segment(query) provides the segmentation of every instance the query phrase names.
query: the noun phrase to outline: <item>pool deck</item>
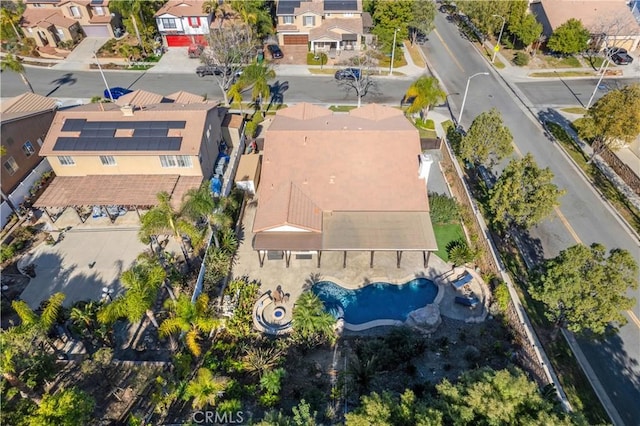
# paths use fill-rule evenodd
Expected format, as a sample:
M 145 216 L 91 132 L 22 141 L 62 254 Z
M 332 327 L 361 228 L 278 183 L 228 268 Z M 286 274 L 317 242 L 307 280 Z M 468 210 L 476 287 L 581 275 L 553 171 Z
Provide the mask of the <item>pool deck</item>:
M 466 268 L 474 277 L 468 287 L 480 300 L 481 304 L 472 309 L 454 303 L 454 298 L 463 294 L 450 286 L 449 277 L 456 277 L 464 270 L 460 267 L 452 271 L 452 266 L 432 253 L 427 268 L 423 267 L 422 252 L 404 252 L 400 268 L 396 268 L 396 252 L 376 252 L 373 269 L 369 267 L 370 252 L 349 252 L 347 256 L 347 266 L 343 268 L 343 252 L 323 252 L 321 265 L 318 269 L 316 254 L 310 259 L 296 259 L 295 254 L 291 256 L 290 267 L 286 268 L 284 259 L 274 260 L 265 259 L 264 266 L 260 267 L 257 253 L 252 248 L 253 235 L 251 231 L 256 210 L 256 203 L 247 203 L 243 218 L 243 237 L 240 243 L 233 272 L 233 277 L 246 277 L 261 284 L 260 291 L 264 293 L 275 290 L 279 284 L 284 293 L 289 295 L 288 308 L 292 308 L 299 295 L 318 281 L 332 281 L 346 288 L 356 289 L 375 282 L 384 282 L 402 284 L 416 278 L 427 278 L 438 285 L 438 294 L 433 302 L 439 304 L 441 315 L 457 320 L 469 322 L 483 321 L 487 313 L 487 297 L 489 292 L 478 274 L 473 270 Z M 364 329 L 362 325 L 351 325 L 359 329 Z M 386 325 L 382 323 L 370 326 Z

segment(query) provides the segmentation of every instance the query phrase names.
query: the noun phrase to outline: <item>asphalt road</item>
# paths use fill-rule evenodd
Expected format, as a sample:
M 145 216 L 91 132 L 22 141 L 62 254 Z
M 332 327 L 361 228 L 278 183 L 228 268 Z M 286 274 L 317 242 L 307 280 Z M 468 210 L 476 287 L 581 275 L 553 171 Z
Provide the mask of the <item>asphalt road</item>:
M 575 105 L 586 106 L 598 83 L 598 79 L 561 79 L 553 81 L 541 81 L 522 83 L 516 83 L 517 87 L 524 93 L 533 106 L 564 105 L 562 106 Z M 592 103 L 596 101 L 609 91 L 617 89 L 638 81 L 638 79 L 631 78 L 615 79 L 604 79 L 598 87 Z
M 640 252 L 638 242 L 630 236 L 614 215 L 601 201 L 590 185 L 584 180 L 554 144 L 545 137 L 533 114 L 547 114 L 558 117 L 552 109 L 531 112 L 518 101 L 506 84 L 469 42 L 459 37 L 457 28 L 438 13 L 436 27 L 424 49 L 447 91 L 452 110 L 457 117 L 468 77 L 479 72 L 490 72 L 489 76 L 480 75 L 472 78 L 461 124 L 468 128 L 474 116 L 493 107 L 499 110 L 514 136 L 518 154 L 532 153 L 540 167 L 549 167 L 555 175 L 554 183 L 567 191 L 554 215 L 531 230 L 528 248 L 538 260 L 555 256 L 563 249 L 580 242 L 587 244 L 598 242 L 609 248 L 623 248 L 629 251 L 640 264 Z M 637 426 L 640 418 L 640 370 L 638 363 L 640 356 L 640 309 L 637 304 L 629 315 L 630 321 L 617 335 L 600 342 L 580 342 L 580 346 L 624 424 Z M 541 106 L 559 103 L 578 104 L 562 94 L 563 82 L 547 82 L 525 83 L 523 91 Z M 580 93 L 579 98 L 588 100 L 595 83 L 588 80 L 578 83 L 573 79 L 568 86 Z M 640 301 L 640 291 L 634 291 L 629 294 Z
M 142 89 L 165 95 L 183 90 L 202 95 L 206 94 L 209 99 L 222 99 L 222 95 L 214 77 L 210 76 L 200 78 L 194 74 L 163 74 L 115 71 L 104 71 L 110 88 L 118 86 L 133 89 Z M 28 67 L 26 74 L 36 93 L 57 98 L 85 99 L 102 95 L 105 87 L 99 72 L 93 71 L 66 72 L 44 68 Z M 315 76 L 279 77 L 271 85 L 281 87 L 284 103 L 307 102 L 325 104 L 355 104 L 357 99 L 354 93 L 347 93 L 339 87 L 333 76 Z M 366 95 L 362 102 L 399 105 L 403 95 L 410 84 L 410 79 L 375 78 L 377 86 Z M 25 87 L 17 73 L 3 72 L 1 82 L 1 97 L 13 97 L 25 92 Z

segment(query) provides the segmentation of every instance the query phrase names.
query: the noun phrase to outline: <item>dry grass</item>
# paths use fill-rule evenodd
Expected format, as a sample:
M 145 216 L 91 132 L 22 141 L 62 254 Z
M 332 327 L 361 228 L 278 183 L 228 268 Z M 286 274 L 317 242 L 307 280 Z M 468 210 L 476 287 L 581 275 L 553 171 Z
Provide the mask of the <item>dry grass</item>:
M 412 46 L 410 42 L 406 41 L 405 40 L 404 44 L 406 48 L 409 52 L 412 60 L 415 65 L 421 68 L 425 68 L 426 64 L 424 60 L 423 61 L 423 57 L 420 53 L 420 48 L 417 44 Z
M 561 72 L 534 72 L 527 75 L 530 77 L 540 77 L 544 78 L 551 77 L 575 77 L 590 76 L 594 76 L 594 72 L 586 71 L 565 71 Z

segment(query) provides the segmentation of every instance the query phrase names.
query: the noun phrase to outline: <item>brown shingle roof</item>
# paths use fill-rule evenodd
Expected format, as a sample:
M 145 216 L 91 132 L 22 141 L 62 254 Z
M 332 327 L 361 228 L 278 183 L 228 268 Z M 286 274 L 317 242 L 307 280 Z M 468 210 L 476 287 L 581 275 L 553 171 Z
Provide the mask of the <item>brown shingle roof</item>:
M 323 38 L 330 38 L 336 40 L 342 40 L 342 33 L 363 34 L 363 25 L 361 17 L 356 18 L 347 18 L 343 19 L 337 18 L 329 19 L 325 19 L 320 26 L 314 28 L 309 31 L 309 36 L 311 40 L 315 40 Z
M 26 8 L 22 15 L 22 18 L 19 25 L 26 28 L 39 26 L 37 27 L 47 28 L 52 25 L 68 28 L 77 23 L 75 21 L 65 17 L 60 9 L 56 8 Z
M 57 176 L 33 205 L 37 207 L 56 207 L 106 205 L 139 206 L 153 206 L 158 204 L 157 193 L 164 191 L 172 195 L 172 204 L 181 202 L 183 196 L 189 189 L 198 187 L 202 181 L 202 177 L 194 176 L 162 175 L 91 175 L 87 176 Z
M 168 100 L 161 95 L 143 90 L 137 90 L 119 97 L 115 102 L 116 104 L 121 106 L 126 105 L 145 106 L 154 104 L 158 104 L 164 102 L 166 103 Z
M 398 109 L 369 105 L 349 114 L 333 114 L 329 111 L 309 104 L 300 104 L 278 112 L 266 134 L 262 166 L 261 185 L 258 191 L 259 204 L 254 225 L 255 231 L 289 223 L 289 217 L 296 216 L 282 205 L 268 209 L 264 208 L 277 203 L 269 201 L 276 196 L 288 202 L 288 198 L 282 196 L 283 187 L 293 184 L 298 188 L 322 211 L 429 211 L 424 180 L 418 178 L 418 156 L 421 151 L 418 132 Z
M 204 103 L 205 101 L 204 97 L 199 95 L 184 91 L 178 91 L 165 97 L 172 100 L 176 103 L 186 104 L 195 103 Z
M 77 132 L 62 131 L 66 119 L 83 119 L 89 122 L 114 122 L 157 121 L 161 122 L 170 121 L 185 121 L 185 129 L 175 129 L 172 133 L 183 138 L 179 151 L 118 151 L 118 155 L 160 155 L 164 154 L 181 155 L 198 155 L 205 130 L 206 117 L 212 109 L 217 108 L 217 103 L 198 103 L 188 104 L 166 103 L 147 105 L 140 109 L 136 109 L 131 117 L 124 115 L 117 104 L 107 103 L 103 104 L 89 104 L 76 108 L 57 112 L 39 154 L 43 156 L 58 155 L 90 155 L 113 154 L 109 151 L 52 151 L 58 137 L 66 136 L 75 136 Z
M 222 127 L 233 128 L 239 129 L 242 125 L 243 121 L 243 117 L 237 114 L 226 114 L 222 122 Z
M 262 205 L 263 214 L 260 221 L 254 227 L 254 232 L 259 232 L 285 225 L 296 227 L 302 230 L 315 231 L 322 231 L 322 211 L 304 191 L 292 182 L 285 182 L 276 189 L 271 197 L 266 201 Z
M 554 30 L 571 18 L 579 19 L 586 28 L 593 32 L 605 32 L 609 33 L 613 31 L 617 34 L 607 34 L 611 36 L 623 36 L 640 35 L 640 25 L 635 18 L 624 0 L 540 0 L 540 6 L 544 11 L 552 30 Z M 606 28 L 611 26 L 615 28 Z
M 156 12 L 155 17 L 161 16 L 165 14 L 169 14 L 173 16 L 180 17 L 199 16 L 206 17 L 207 13 L 203 12 L 203 8 L 204 0 L 170 0 L 165 4 Z
M 3 114 L 24 113 L 30 113 L 49 110 L 56 108 L 56 100 L 33 93 L 28 92 L 21 95 L 8 99 L 0 104 L 0 111 L 3 115 L 3 120 L 7 117 Z

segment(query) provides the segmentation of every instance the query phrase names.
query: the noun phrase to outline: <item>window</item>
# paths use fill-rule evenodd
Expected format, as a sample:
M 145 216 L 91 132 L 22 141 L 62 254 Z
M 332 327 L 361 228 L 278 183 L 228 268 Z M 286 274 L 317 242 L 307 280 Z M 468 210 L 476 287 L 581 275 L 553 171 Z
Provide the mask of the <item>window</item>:
M 62 41 L 66 39 L 65 34 L 63 30 L 59 28 L 56 27 L 56 32 L 60 41 Z
M 200 25 L 200 18 L 198 17 L 189 17 L 189 25 L 192 27 L 199 27 Z
M 22 149 L 26 156 L 29 157 L 33 154 L 35 153 L 35 151 L 30 141 L 26 141 L 24 145 L 23 143 Z
M 162 25 L 164 29 L 176 29 L 177 27 L 175 20 L 176 19 L 168 18 L 162 18 L 161 21 L 162 21 Z
M 10 175 L 13 175 L 18 169 L 19 168 L 16 162 L 13 157 L 9 157 L 4 163 L 4 167 Z
M 116 164 L 115 158 L 112 156 L 100 156 L 100 160 L 103 166 L 115 166 Z
M 294 16 L 283 16 L 283 24 L 294 24 Z
M 304 26 L 314 26 L 315 24 L 315 16 L 304 16 L 303 19 Z
M 75 163 L 72 156 L 58 156 L 58 160 L 61 165 L 66 166 L 70 166 L 75 165 Z
M 188 156 L 160 156 L 160 160 L 162 168 L 173 168 L 177 167 L 182 168 L 191 168 L 192 166 L 191 158 Z
M 43 141 L 40 137 L 39 139 L 38 137 L 37 142 L 40 148 L 41 146 L 42 148 L 43 142 Z
M 77 6 L 71 6 L 69 9 L 72 16 L 76 18 L 78 18 L 82 16 L 80 10 Z
M 100 6 L 95 6 L 97 7 L 93 7 L 94 14 L 99 16 L 103 16 L 105 15 L 104 8 Z

